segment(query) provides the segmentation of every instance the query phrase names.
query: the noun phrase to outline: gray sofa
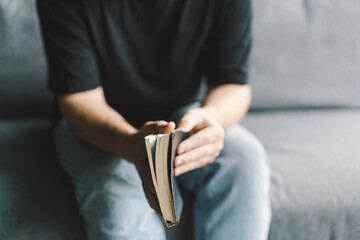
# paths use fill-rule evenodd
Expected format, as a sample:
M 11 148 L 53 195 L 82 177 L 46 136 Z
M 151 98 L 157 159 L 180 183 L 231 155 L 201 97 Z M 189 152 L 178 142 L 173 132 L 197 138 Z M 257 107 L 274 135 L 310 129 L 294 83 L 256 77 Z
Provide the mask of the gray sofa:
M 273 213 L 269 239 L 278 240 L 360 239 L 360 32 L 358 26 L 360 19 L 360 6 L 357 0 L 340 1 L 306 0 L 277 1 L 253 0 L 254 22 L 253 29 L 254 43 L 251 62 L 251 83 L 255 92 L 251 110 L 242 123 L 264 143 L 271 165 L 272 174 L 271 185 L 271 197 Z M 49 119 L 52 97 L 46 89 L 46 66 L 35 9 L 34 0 L 0 0 L 0 240 L 36 240 L 55 239 L 78 240 L 85 239 L 84 223 L 78 213 L 71 183 L 59 166 L 51 148 Z M 168 235 L 189 234 L 191 227 L 183 220 L 181 226 Z

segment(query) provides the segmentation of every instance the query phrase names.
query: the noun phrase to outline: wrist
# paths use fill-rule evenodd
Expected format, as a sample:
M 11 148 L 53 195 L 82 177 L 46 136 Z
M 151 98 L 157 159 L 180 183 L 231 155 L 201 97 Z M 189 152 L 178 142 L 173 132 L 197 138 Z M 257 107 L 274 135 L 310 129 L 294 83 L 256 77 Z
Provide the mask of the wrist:
M 222 127 L 223 127 L 222 123 L 221 122 L 221 112 L 217 106 L 210 105 L 206 105 L 202 107 L 202 108 L 206 115 L 207 115 L 214 121 Z
M 217 107 L 212 105 L 204 105 L 202 108 L 205 113 L 213 117 L 216 116 L 216 115 L 218 111 Z
M 117 140 L 115 146 L 117 149 L 119 153 L 118 155 L 122 158 L 132 163 L 133 163 L 133 155 L 134 155 L 132 150 L 134 147 L 135 142 L 134 139 L 139 130 L 135 129 L 133 131 L 124 133 L 125 132 L 118 133 L 116 138 Z

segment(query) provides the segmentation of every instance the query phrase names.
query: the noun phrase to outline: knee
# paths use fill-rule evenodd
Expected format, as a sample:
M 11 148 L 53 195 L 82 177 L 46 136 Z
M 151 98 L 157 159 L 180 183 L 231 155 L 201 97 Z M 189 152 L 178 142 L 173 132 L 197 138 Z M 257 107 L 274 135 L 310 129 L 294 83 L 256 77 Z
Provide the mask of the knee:
M 226 149 L 212 165 L 207 168 L 209 171 L 212 170 L 212 175 L 206 189 L 206 193 L 208 197 L 216 201 L 220 199 L 229 199 L 226 201 L 233 201 L 233 204 L 238 204 L 240 200 L 245 201 L 255 202 L 261 199 L 266 199 L 269 193 L 270 173 L 269 166 L 263 145 L 258 141 L 250 141 L 243 144 L 234 144 L 234 147 L 230 153 Z
M 270 176 L 270 168 L 265 149 L 262 143 L 253 135 L 244 129 L 241 129 L 244 131 L 239 131 L 230 135 L 229 137 L 225 139 L 223 152 L 220 156 L 219 161 L 227 174 L 226 174 L 231 180 L 231 184 L 239 186 L 242 185 L 257 187 L 261 184 L 267 190 Z
M 90 239 L 152 239 L 151 235 L 157 236 L 157 239 L 164 239 L 164 231 L 162 223 L 155 212 L 150 208 L 142 191 L 126 184 L 122 181 L 111 179 L 105 179 L 96 183 L 90 191 L 86 195 L 84 200 L 80 206 L 81 213 L 85 218 L 87 225 L 87 232 Z

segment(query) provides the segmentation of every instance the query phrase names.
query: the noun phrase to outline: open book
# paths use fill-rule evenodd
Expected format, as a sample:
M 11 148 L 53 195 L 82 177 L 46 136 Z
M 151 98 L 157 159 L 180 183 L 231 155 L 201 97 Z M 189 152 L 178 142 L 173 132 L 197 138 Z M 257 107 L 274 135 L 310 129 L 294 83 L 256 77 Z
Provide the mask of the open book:
M 173 173 L 174 164 L 173 162 L 176 155 L 177 148 L 180 142 L 188 137 L 188 132 L 180 130 L 174 130 L 172 133 L 168 134 L 149 135 L 145 137 L 145 142 L 152 178 L 159 203 L 160 208 L 166 227 L 175 226 L 179 221 L 183 206 L 183 202 L 180 191 L 179 191 L 176 180 Z

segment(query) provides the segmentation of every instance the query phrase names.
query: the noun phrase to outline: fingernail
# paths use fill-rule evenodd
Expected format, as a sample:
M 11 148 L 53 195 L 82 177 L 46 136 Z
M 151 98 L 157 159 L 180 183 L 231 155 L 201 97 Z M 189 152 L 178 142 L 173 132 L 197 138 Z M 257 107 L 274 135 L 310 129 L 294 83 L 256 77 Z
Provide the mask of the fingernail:
M 177 166 L 181 165 L 182 161 L 181 159 L 177 158 L 175 164 Z
M 184 147 L 183 146 L 179 146 L 178 151 L 179 155 L 180 154 L 184 152 Z

